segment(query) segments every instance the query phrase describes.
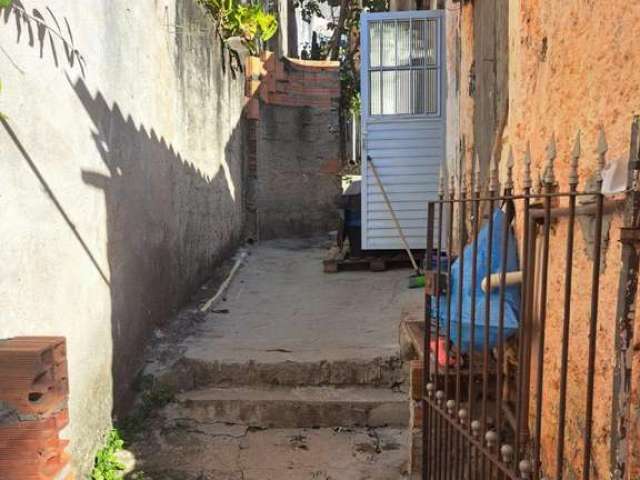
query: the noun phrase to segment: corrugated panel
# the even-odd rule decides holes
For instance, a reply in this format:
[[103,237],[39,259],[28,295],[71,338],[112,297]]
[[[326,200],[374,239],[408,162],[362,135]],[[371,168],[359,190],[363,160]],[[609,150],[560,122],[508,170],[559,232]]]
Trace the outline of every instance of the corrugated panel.
[[[374,175],[366,165],[366,155],[371,156],[407,240],[411,248],[426,249],[426,203],[437,198],[440,165],[444,162],[445,151],[445,134],[444,95],[440,92],[439,115],[384,115],[385,108],[391,108],[391,104],[382,106],[382,112],[376,111],[373,116],[368,114],[368,81],[363,80],[363,128],[362,237],[364,249],[403,249],[402,245],[387,207]],[[363,15],[363,28],[371,21],[388,21],[411,18],[434,18],[441,22],[440,12],[422,12],[397,12]],[[365,60],[363,71],[367,71],[370,66],[366,64],[369,35],[363,35],[363,56]],[[385,46],[383,33],[381,46],[383,60]],[[383,29],[388,28],[392,24],[383,23]],[[444,53],[440,50],[439,59],[444,58]],[[440,63],[438,72],[442,74],[442,67]],[[383,96],[382,102],[391,101]],[[444,82],[438,81],[441,89]]]

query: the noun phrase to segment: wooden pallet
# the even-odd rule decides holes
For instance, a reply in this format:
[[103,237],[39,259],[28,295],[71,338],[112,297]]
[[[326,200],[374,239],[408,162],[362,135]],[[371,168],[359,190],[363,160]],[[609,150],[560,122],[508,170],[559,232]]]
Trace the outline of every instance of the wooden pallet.
[[[329,251],[326,257],[323,261],[323,268],[325,273],[336,273],[342,271],[358,271],[367,270],[375,272],[384,271],[389,269],[412,268],[412,264],[406,252],[383,252],[372,255],[364,255],[360,257],[351,257],[346,249],[341,249],[337,246],[333,246]],[[420,254],[414,255],[418,263],[423,255]]]

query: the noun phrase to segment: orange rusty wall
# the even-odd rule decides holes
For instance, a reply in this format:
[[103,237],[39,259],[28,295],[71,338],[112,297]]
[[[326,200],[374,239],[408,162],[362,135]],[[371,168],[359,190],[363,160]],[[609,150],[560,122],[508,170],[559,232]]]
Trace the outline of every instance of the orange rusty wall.
[[[573,281],[571,308],[565,441],[565,478],[578,478],[581,474],[586,396],[588,345],[588,333],[590,313],[592,260],[586,252],[582,225],[577,221],[573,263]],[[592,479],[608,478],[609,466],[609,446],[612,399],[612,378],[614,363],[614,330],[616,315],[618,279],[621,248],[616,236],[621,223],[621,216],[616,214],[611,217],[612,222],[609,231],[612,236],[609,240],[603,265],[605,269],[600,277],[600,304],[599,302],[594,395]],[[561,220],[552,226],[549,266],[544,367],[541,457],[544,471],[548,475],[554,477],[557,438],[560,374],[561,337],[563,317],[567,220]],[[536,370],[537,344],[534,340],[532,377],[531,382],[535,386]],[[535,396],[532,396],[530,424],[533,429]]]
[[[545,160],[545,149],[552,133],[557,137],[556,175],[561,190],[565,190],[571,148],[577,131],[582,132],[582,156],[580,160],[581,189],[593,174],[597,158],[594,152],[599,127],[604,126],[609,147],[607,160],[627,163],[631,118],[640,111],[640,50],[638,46],[640,3],[623,0],[602,1],[568,0],[513,0],[509,2],[508,33],[508,120],[503,134],[501,158],[506,158],[509,148],[513,148],[516,159],[514,176],[519,189],[523,170],[522,159],[529,141],[533,157],[532,170],[535,182]],[[614,331],[620,262],[619,228],[622,224],[621,212],[613,212],[605,233],[609,235],[601,278],[593,434],[594,452],[593,478],[609,478],[609,438],[614,356]],[[591,271],[591,261],[586,251],[582,227],[577,222],[573,262],[574,276],[565,456],[568,464],[565,478],[580,474],[583,435]],[[544,411],[542,438],[545,473],[554,477],[559,379],[559,369],[565,261],[566,220],[559,219],[552,228],[547,329],[545,352]],[[460,138],[465,140],[467,172],[473,150],[478,140],[474,134],[487,126],[478,120],[478,105],[469,94],[469,85],[475,84],[475,89],[487,89],[488,85],[470,74],[479,37],[478,2],[452,3],[447,7],[461,8],[460,27],[460,93],[459,106]],[[634,373],[632,417],[637,435],[629,435],[636,443],[628,446],[632,459],[640,457],[640,385],[637,368]],[[501,172],[504,179],[505,168],[502,160]],[[636,473],[640,468],[640,461],[636,461]],[[629,479],[640,478],[632,473]]]
[[[557,136],[556,174],[561,188],[565,191],[570,152],[577,130],[582,131],[582,153],[580,172],[582,185],[592,175],[596,161],[597,128],[604,126],[609,147],[607,159],[612,160],[627,160],[631,119],[640,109],[640,51],[637,46],[640,4],[621,0],[598,2],[555,0],[522,0],[510,3],[509,56],[509,118],[503,141],[503,158],[508,147],[513,147],[516,157],[515,178],[521,178],[523,155],[528,141],[532,145],[534,178],[545,160],[545,148],[552,133]],[[601,276],[593,433],[594,444],[592,478],[609,478],[609,444],[615,321],[620,259],[619,229],[622,219],[619,213],[612,216],[605,259],[606,267]],[[573,259],[574,279],[571,323],[566,442],[565,453],[567,478],[581,474],[589,314],[591,262],[587,255],[581,227],[576,224],[576,247]],[[546,473],[552,475],[555,459],[563,297],[561,293],[564,280],[566,221],[559,221],[552,231],[545,355],[544,410],[542,433],[542,458]]]
[[558,137],[558,172],[560,178],[564,178],[573,137],[579,128],[583,134],[583,153],[581,173],[583,178],[592,172],[595,161],[594,151],[597,127],[605,125],[610,158],[627,157],[629,128],[633,113],[640,111],[640,54],[637,41],[640,22],[640,3],[623,0],[613,0],[605,2],[588,2],[580,0],[523,0],[511,3],[510,22],[510,41],[509,122],[503,143],[513,145],[518,157],[523,154],[526,142],[530,140],[534,158],[534,165],[539,167],[543,159],[544,146],[553,131]]

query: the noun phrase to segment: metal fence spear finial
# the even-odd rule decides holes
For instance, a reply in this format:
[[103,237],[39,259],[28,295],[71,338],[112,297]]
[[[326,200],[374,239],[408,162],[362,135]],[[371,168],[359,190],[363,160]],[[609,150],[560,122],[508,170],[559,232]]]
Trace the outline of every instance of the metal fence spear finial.
[[450,176],[450,184],[449,182],[450,190],[450,194],[452,198],[455,198],[456,188],[456,184],[455,175],[453,174],[451,175]]
[[530,142],[527,142],[527,145],[524,157],[523,188],[527,189],[531,189],[532,185],[531,168],[531,151]]
[[574,143],[574,145],[571,153],[571,157],[570,170],[568,178],[568,182],[570,186],[576,186],[579,182],[578,169],[579,163],[579,159],[581,155],[580,130],[578,130]]
[[596,172],[596,180],[599,184],[601,189],[602,179],[602,172],[605,166],[606,154],[608,150],[608,146],[605,134],[604,128],[600,127],[598,142],[596,151],[598,158],[598,162]]
[[506,192],[508,190],[513,191],[513,176],[514,158],[513,149],[510,145],[507,162],[507,177],[504,188]]
[[551,138],[546,150],[547,155],[546,159],[546,163],[544,173],[543,182],[548,186],[552,186],[555,182],[554,163],[557,153],[555,135],[552,133]]
[[496,155],[495,157],[491,159],[490,178],[490,190],[496,193],[499,189],[498,166],[498,159]]

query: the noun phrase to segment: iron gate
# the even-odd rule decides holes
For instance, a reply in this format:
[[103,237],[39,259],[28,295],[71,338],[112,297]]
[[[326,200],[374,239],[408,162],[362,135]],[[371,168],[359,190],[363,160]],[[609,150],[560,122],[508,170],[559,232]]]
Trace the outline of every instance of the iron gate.
[[[597,143],[597,169],[589,187],[579,188],[580,137],[576,137],[565,186],[559,184],[554,173],[555,139],[550,141],[540,182],[534,188],[529,147],[524,157],[520,193],[513,188],[513,153],[509,153],[505,183],[500,190],[497,165],[492,164],[487,188],[483,188],[477,158],[468,189],[463,177],[446,187],[441,176],[439,199],[427,204],[427,252],[434,252],[426,267],[426,325],[423,349],[425,379],[422,406],[422,475],[424,479],[481,479],[610,478],[608,473],[596,469],[594,458],[611,453],[608,470],[621,477],[624,467],[615,457],[620,439],[613,427],[606,445],[594,444],[594,388],[598,342],[605,333],[598,329],[599,311],[610,307],[599,303],[604,258],[602,252],[603,223],[609,222],[612,214],[626,206],[622,237],[635,241],[639,210],[636,183],[638,175],[638,119],[633,126],[627,192],[612,201],[602,193],[602,174],[608,147],[602,129]],[[626,277],[619,293],[616,330],[624,328],[635,296],[637,270],[623,267],[615,271]],[[621,363],[609,368],[618,358],[610,351],[610,358],[597,360],[606,366],[607,390],[611,393],[611,383],[620,387]],[[625,261],[638,263],[635,247],[628,243],[621,246]],[[612,401],[598,393],[598,412],[606,401],[608,412],[617,415]],[[579,251],[576,238],[579,234],[583,240]],[[592,233],[592,245],[583,241]],[[616,337],[616,349],[625,348]]]

